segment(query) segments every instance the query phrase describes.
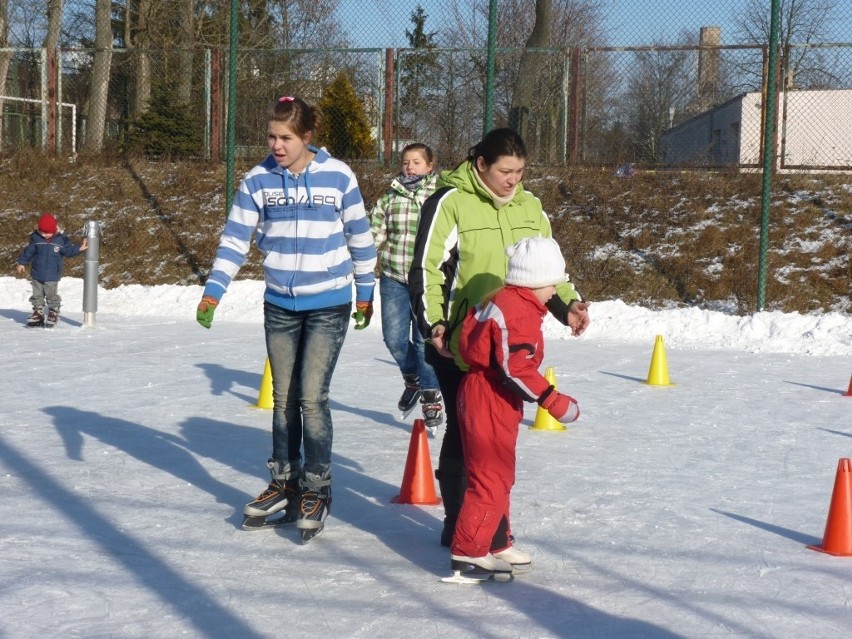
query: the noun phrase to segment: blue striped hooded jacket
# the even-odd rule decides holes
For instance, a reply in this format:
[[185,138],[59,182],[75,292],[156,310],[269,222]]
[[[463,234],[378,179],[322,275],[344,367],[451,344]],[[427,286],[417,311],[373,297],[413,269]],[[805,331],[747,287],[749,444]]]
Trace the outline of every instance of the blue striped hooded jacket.
[[240,185],[221,236],[212,269],[205,286],[204,295],[220,300],[246,259],[253,233],[258,248],[263,256],[263,268],[266,287],[264,300],[287,310],[313,310],[352,302],[352,282],[356,287],[356,301],[372,301],[375,278],[376,252],[357,178],[346,164],[332,157],[323,149],[308,147],[316,156],[298,177],[278,165],[272,155],[249,171]]

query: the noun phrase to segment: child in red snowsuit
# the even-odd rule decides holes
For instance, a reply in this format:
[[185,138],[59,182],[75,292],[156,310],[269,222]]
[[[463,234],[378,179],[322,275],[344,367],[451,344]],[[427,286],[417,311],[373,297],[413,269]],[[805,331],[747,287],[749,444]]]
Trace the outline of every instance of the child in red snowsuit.
[[[528,570],[531,562],[528,554],[512,546],[509,524],[510,491],[514,483],[518,427],[523,417],[523,401],[535,401],[563,424],[579,418],[579,407],[572,397],[558,392],[539,372],[543,357],[542,321],[547,311],[545,304],[555,292],[555,284],[565,280],[565,263],[558,245],[551,237],[524,238],[506,250],[509,260],[505,285],[494,296],[472,309],[465,319],[460,339],[460,354],[470,368],[460,387],[458,403],[460,424],[468,483],[451,548],[453,569],[470,569],[470,564],[488,571]],[[508,544],[505,548],[491,548],[498,527],[505,527]]]

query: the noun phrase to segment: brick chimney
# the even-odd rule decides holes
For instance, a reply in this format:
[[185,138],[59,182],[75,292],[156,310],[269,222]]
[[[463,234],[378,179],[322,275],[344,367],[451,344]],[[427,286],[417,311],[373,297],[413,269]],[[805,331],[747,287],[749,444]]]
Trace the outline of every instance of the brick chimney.
[[699,50],[698,67],[698,85],[697,90],[698,102],[708,107],[715,103],[719,91],[721,78],[720,59],[721,28],[716,26],[707,26],[700,29],[700,47],[716,47],[712,49],[703,48]]

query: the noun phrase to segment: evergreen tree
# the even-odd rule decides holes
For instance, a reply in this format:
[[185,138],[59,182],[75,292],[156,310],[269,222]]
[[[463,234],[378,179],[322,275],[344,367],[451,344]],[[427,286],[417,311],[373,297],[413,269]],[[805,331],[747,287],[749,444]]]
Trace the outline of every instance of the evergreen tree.
[[171,91],[160,88],[155,90],[148,110],[131,120],[122,145],[124,151],[143,153],[150,157],[195,157],[201,153],[201,138],[202,124],[194,117],[188,105],[173,103],[170,97]]
[[346,159],[366,157],[375,154],[375,145],[371,135],[371,128],[362,104],[358,99],[349,76],[346,71],[340,71],[335,78],[326,88],[319,105],[325,118],[321,137],[331,154],[339,158]]
[[422,98],[432,84],[433,77],[438,68],[437,55],[434,51],[437,32],[427,32],[425,24],[428,17],[422,6],[418,5],[410,18],[414,29],[405,33],[410,47],[416,51],[405,53],[400,62],[400,97],[401,121],[412,130],[417,119],[417,108],[422,102]]

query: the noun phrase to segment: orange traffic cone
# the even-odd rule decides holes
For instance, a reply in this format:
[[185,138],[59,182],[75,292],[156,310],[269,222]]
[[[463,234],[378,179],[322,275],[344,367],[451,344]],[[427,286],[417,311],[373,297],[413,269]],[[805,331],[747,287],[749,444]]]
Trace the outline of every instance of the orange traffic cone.
[[400,493],[390,501],[394,503],[425,505],[436,505],[441,503],[441,499],[436,495],[429,449],[426,433],[425,423],[424,419],[416,419],[411,433],[410,442]]
[[852,397],[852,377],[850,377],[849,387],[847,391],[843,396]]
[[842,457],[839,462],[830,506],[822,544],[821,546],[809,545],[808,548],[833,555],[840,556],[852,556],[852,459]]
[[[567,430],[567,427],[556,419],[544,408],[538,407],[534,422],[530,429],[535,430],[562,431]],[[546,367],[544,376],[548,383],[554,386],[555,391],[557,389],[555,371],[554,367]]]
[[657,335],[656,339],[646,384],[656,386],[671,386],[668,369],[667,359],[662,335]]
[[266,409],[270,409],[274,407],[274,404],[272,390],[272,380],[270,360],[267,356],[265,363],[264,371],[262,379],[257,402],[254,406],[255,408]]

